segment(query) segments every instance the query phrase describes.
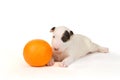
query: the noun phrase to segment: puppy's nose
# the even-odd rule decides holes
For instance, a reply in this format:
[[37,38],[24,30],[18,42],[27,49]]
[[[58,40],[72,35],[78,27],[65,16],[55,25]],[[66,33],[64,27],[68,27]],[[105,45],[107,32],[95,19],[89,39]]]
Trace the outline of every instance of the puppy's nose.
[[56,51],[60,50],[58,48],[54,48],[55,52]]

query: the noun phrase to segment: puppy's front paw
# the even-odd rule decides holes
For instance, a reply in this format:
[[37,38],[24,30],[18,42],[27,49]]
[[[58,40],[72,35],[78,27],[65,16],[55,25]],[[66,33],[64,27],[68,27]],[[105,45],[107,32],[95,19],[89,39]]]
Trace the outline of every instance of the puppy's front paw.
[[60,62],[59,65],[59,67],[68,67],[68,65],[62,62]]
[[108,48],[104,48],[104,53],[108,53],[109,51],[109,49]]
[[48,62],[47,66],[53,66],[55,62],[54,63],[54,59],[51,59],[49,63]]
[[107,53],[109,52],[109,49],[104,47],[101,47],[100,50],[100,52]]

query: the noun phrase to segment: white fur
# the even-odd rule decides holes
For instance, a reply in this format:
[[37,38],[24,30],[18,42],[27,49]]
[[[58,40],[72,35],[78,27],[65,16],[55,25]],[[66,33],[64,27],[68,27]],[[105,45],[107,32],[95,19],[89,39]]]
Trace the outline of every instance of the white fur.
[[[62,41],[61,38],[65,30],[71,31],[66,27],[62,26],[60,27],[56,27],[54,32],[53,30],[53,36],[54,36],[56,37],[52,39],[53,56],[52,60],[47,64],[49,65],[53,65],[54,63],[54,61],[58,61],[61,62],[60,65],[62,67],[66,67],[68,66],[73,62],[81,57],[86,55],[91,52],[102,52],[106,53],[108,52],[108,48],[101,47],[98,45],[92,42],[91,41],[91,40],[84,36],[79,34],[73,34],[70,39],[69,41],[65,42]],[[58,48],[60,50],[56,51],[54,50],[54,48]]]

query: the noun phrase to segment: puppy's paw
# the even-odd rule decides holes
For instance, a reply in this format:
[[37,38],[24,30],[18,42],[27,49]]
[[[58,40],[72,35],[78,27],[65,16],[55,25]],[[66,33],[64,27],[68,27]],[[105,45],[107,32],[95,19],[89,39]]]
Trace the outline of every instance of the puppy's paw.
[[104,48],[104,53],[108,53],[109,51],[109,49],[108,48]]
[[109,49],[104,47],[103,46],[100,50],[100,52],[107,53],[109,52]]
[[55,62],[54,61],[52,58],[49,63],[48,62],[47,66],[53,66]]
[[59,65],[59,67],[68,67],[68,65],[62,62],[60,62]]

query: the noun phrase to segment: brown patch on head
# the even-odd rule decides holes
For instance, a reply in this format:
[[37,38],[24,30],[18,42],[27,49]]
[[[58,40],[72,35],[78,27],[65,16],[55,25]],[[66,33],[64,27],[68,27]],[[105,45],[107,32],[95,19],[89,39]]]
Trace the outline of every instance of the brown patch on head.
[[63,34],[62,38],[60,39],[64,42],[66,42],[71,39],[69,38],[74,34],[73,31],[70,31],[70,32],[66,30],[65,31]]

